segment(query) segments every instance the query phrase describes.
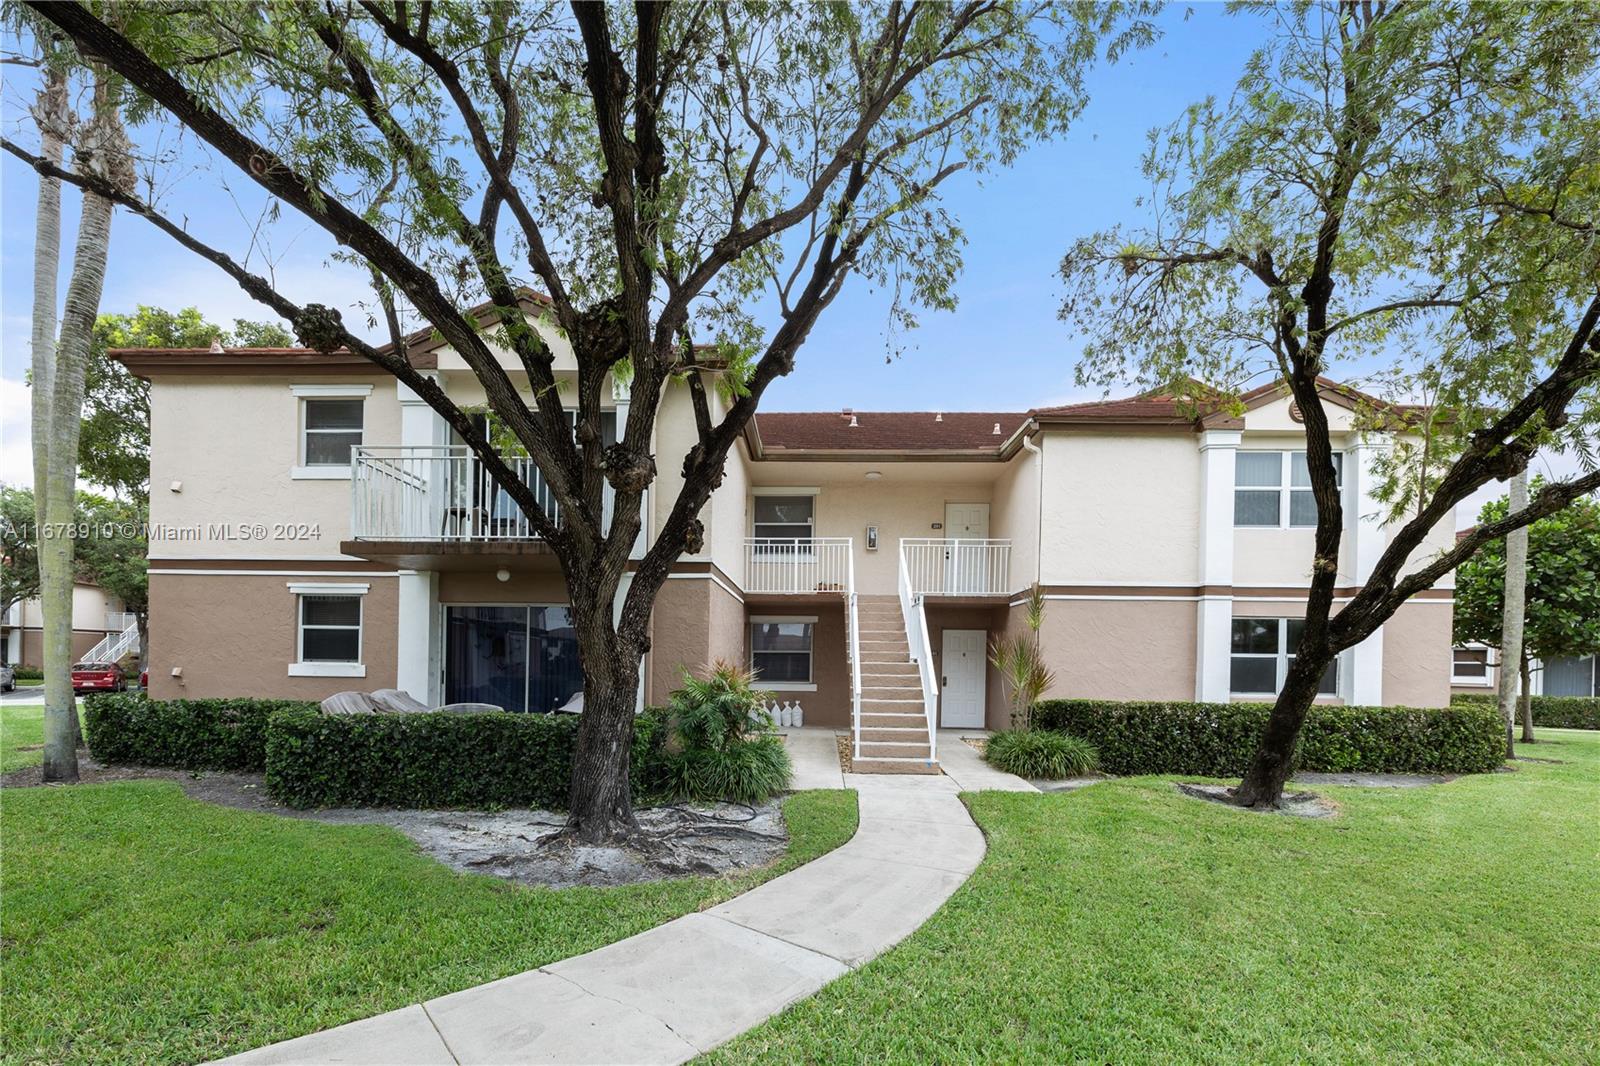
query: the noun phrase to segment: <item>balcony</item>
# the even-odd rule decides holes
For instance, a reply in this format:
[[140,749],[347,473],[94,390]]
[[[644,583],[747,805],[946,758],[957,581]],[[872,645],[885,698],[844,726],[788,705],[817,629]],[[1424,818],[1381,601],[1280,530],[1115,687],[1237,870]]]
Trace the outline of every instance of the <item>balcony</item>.
[[[354,448],[351,475],[351,539],[340,543],[344,554],[420,569],[495,569],[519,559],[542,558],[553,566],[553,556],[504,485],[463,445],[416,446],[404,445],[365,445]],[[527,456],[505,456],[504,461],[533,492],[547,515],[555,522],[560,520],[560,508],[537,465]],[[609,525],[615,493],[606,486],[603,519]]]
[[753,595],[826,595],[843,596],[854,590],[853,543],[851,538],[813,538],[800,539],[746,538],[744,546],[744,592]]
[[1011,543],[1009,539],[961,539],[912,538],[900,540],[901,562],[910,595],[978,599],[1010,595],[1014,590],[1010,577]]

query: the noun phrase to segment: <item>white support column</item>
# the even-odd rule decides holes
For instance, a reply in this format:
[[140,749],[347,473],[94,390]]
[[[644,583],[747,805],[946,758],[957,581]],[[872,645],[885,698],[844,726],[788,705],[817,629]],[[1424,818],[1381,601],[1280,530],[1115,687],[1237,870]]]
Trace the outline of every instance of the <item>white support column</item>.
[[[1348,454],[1346,461],[1352,483],[1349,493],[1351,519],[1347,526],[1353,539],[1352,552],[1356,583],[1364,586],[1387,545],[1387,532],[1382,523],[1383,504],[1376,496],[1378,478],[1375,466],[1389,452],[1389,442],[1364,435]],[[1373,634],[1346,654],[1343,665],[1345,680],[1340,686],[1342,697],[1350,704],[1360,706],[1378,706],[1383,704],[1383,629],[1381,625]]]
[[438,636],[437,572],[403,572],[397,576],[397,627],[396,642],[397,670],[396,687],[429,706],[437,706],[442,701],[437,685],[440,650]]
[[1233,598],[1232,592],[1234,557],[1234,497],[1235,457],[1243,434],[1236,430],[1207,430],[1200,435],[1201,494],[1198,583],[1202,587],[1197,611],[1196,700],[1203,702],[1228,702],[1230,695],[1230,651]]

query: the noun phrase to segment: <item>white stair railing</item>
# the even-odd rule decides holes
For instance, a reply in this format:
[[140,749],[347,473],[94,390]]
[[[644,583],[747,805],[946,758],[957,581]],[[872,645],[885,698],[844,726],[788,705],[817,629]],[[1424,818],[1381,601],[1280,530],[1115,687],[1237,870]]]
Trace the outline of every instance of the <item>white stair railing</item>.
[[853,758],[861,759],[861,720],[862,674],[860,648],[858,598],[854,585],[853,550],[849,564],[849,586],[847,594],[847,618],[848,654],[851,668],[852,696]]
[[[83,662],[117,662],[131,651],[138,651],[139,633],[136,619],[119,633],[110,633],[76,661]],[[135,617],[129,613],[130,619]]]
[[920,596],[984,596],[1007,595],[1015,591],[1010,585],[1009,574],[1011,543],[1008,539],[920,538],[901,539],[901,552],[911,593]]
[[928,736],[929,762],[937,761],[937,713],[939,689],[933,667],[930,643],[922,595],[914,593],[906,541],[902,541],[900,550],[898,590],[904,626],[907,634],[910,658],[918,664]]

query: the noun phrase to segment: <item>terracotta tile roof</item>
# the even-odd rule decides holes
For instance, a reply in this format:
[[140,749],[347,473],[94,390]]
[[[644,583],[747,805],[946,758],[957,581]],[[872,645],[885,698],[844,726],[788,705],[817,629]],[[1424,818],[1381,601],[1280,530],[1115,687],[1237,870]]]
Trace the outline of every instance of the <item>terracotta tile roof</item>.
[[1029,418],[1027,412],[875,412],[846,410],[825,412],[758,412],[754,418],[763,451],[995,451]]

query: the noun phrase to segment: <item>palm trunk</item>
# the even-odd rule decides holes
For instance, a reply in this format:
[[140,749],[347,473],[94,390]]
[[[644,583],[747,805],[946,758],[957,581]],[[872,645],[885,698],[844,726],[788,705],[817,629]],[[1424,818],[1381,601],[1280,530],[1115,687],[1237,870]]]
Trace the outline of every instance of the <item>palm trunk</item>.
[[[43,487],[47,479],[48,441],[43,429],[51,424],[51,402],[53,394],[58,277],[60,264],[60,225],[61,181],[41,175],[36,216],[31,343],[31,422],[36,435],[32,441],[36,527],[45,528],[47,515]],[[45,85],[39,93],[32,113],[41,132],[41,157],[58,167],[62,160],[68,120],[66,76],[58,70],[47,68]]]
[[1316,657],[1299,653],[1291,664],[1249,768],[1234,794],[1234,802],[1246,807],[1273,808],[1279,806],[1285,785],[1293,771],[1297,740],[1305,719],[1317,696],[1320,680],[1332,660],[1332,656]]
[[[1524,526],[1506,535],[1501,648],[1501,667],[1498,689],[1499,706],[1505,724],[1506,758],[1515,758],[1514,733],[1519,673],[1509,668],[1514,664],[1522,664],[1525,657],[1524,642],[1525,601],[1528,543],[1528,529]],[[1527,507],[1527,475],[1525,467],[1511,479],[1508,496],[1509,514],[1521,511]]]
[[1536,743],[1531,706],[1531,675],[1529,658],[1524,648],[1520,665],[1520,713],[1522,728],[1520,740],[1524,743]]

